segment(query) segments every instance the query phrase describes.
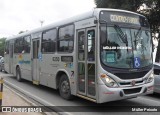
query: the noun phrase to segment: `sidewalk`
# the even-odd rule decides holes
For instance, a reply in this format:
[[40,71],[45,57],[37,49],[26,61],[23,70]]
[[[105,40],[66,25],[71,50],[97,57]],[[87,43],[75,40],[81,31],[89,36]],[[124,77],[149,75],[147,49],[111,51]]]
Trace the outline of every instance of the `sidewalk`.
[[[16,93],[9,89],[5,86],[3,88],[3,93],[2,106],[33,106],[31,104],[16,94]],[[15,112],[11,113],[7,112],[2,112],[4,113],[0,113],[0,115],[44,115],[44,113],[36,113],[32,112],[26,113]]]

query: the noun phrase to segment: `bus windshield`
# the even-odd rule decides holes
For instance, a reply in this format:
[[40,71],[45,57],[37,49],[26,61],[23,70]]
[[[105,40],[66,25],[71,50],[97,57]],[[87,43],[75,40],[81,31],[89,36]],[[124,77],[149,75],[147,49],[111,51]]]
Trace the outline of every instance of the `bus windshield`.
[[118,68],[139,68],[148,66],[152,64],[152,46],[151,37],[150,33],[149,28],[140,27],[138,28],[121,27],[120,27],[117,25],[109,25],[106,27],[101,27],[101,33],[103,33],[107,32],[107,34],[101,35],[101,45],[100,43],[101,49],[101,62],[107,66]]

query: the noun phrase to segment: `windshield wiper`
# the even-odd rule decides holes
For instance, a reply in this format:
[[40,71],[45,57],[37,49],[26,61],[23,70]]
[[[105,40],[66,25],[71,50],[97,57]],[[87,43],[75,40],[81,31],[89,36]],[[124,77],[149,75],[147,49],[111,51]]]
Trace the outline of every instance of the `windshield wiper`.
[[[117,25],[114,25],[114,27],[116,31],[117,32],[119,37],[121,38],[122,42],[126,44],[127,48],[128,46],[128,44],[127,35],[123,33],[122,29]],[[128,52],[128,47],[127,50]]]
[[137,50],[137,46],[136,48],[137,44],[138,40],[139,42],[138,37],[139,39],[142,33],[142,28],[140,27],[137,32],[136,34],[134,31],[134,34],[135,40],[133,41],[135,46],[136,51]]
[[135,38],[140,37],[140,36],[142,32],[142,27],[140,27],[135,35],[135,32],[134,34]]

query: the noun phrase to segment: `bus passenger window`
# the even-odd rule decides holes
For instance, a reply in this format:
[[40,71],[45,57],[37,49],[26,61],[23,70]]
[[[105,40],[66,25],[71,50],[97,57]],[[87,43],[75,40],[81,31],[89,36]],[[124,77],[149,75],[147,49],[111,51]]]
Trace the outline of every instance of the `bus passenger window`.
[[30,51],[31,47],[30,49],[31,45],[30,47],[31,41],[31,36],[26,36],[25,38],[24,36],[23,47],[23,52],[26,53],[30,53]]
[[48,53],[55,52],[55,47],[56,43],[55,45],[56,41],[56,29],[51,29],[53,30],[50,30],[43,32],[42,39],[42,50],[41,48],[42,53]]
[[15,53],[22,53],[24,44],[23,43],[23,38],[18,38],[15,40],[14,47],[15,45],[14,52]]
[[69,26],[62,27],[59,29],[58,40],[57,42],[58,52],[69,52],[69,53],[73,51],[74,43],[74,26],[72,25],[67,25]]

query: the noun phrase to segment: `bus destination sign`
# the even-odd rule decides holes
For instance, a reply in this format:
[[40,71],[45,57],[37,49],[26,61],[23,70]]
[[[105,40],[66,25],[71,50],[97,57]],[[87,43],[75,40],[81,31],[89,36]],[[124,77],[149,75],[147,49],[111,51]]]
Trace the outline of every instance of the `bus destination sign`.
[[101,11],[100,16],[100,22],[102,23],[107,22],[109,24],[114,24],[118,23],[122,25],[125,24],[123,25],[128,25],[129,23],[129,26],[136,26],[149,27],[149,25],[147,19],[141,15],[131,13],[125,12],[116,11],[118,12],[113,11],[115,12],[111,11]]
[[120,15],[112,15],[111,13],[110,18],[111,22],[115,22],[128,23],[135,24],[139,24],[139,18],[126,16]]

